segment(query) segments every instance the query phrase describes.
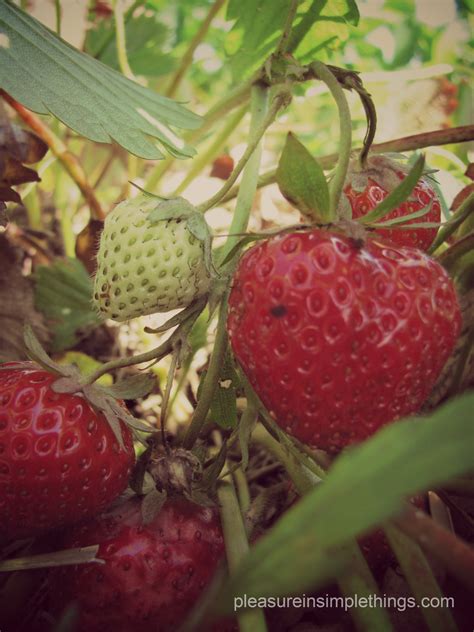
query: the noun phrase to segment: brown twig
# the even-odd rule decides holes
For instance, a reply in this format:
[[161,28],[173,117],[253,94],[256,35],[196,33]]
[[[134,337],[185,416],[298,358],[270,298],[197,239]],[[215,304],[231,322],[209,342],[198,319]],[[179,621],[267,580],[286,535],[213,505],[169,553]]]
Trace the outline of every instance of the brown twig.
[[404,509],[404,513],[394,521],[402,531],[416,541],[424,551],[428,552],[432,557],[438,560],[451,575],[457,578],[467,587],[474,592],[474,549],[449,531],[440,526],[424,512],[407,504]]
[[0,89],[0,94],[3,98],[17,113],[24,122],[47,144],[51,151],[58,159],[80,190],[90,209],[91,219],[104,220],[105,214],[99,202],[96,197],[93,189],[88,182],[82,167],[75,156],[71,153],[61,139],[53,133],[49,127],[35,114],[20,104],[4,91]]
[[[411,151],[428,147],[466,142],[474,140],[474,125],[468,125],[447,129],[431,131],[404,137],[372,145],[371,150],[372,153],[398,152]],[[276,182],[276,167],[261,174],[259,178],[258,188],[262,188]],[[319,163],[323,169],[329,169],[336,163],[338,156],[336,153],[318,158]],[[234,198],[238,192],[238,185],[230,190],[220,202],[224,203]]]

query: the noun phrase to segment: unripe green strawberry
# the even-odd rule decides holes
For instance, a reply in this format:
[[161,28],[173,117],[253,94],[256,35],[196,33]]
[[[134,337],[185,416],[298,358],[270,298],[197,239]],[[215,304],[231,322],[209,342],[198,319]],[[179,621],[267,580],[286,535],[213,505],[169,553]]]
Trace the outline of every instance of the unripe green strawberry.
[[149,216],[161,203],[155,198],[143,195],[120,203],[106,218],[98,252],[94,291],[94,301],[103,316],[118,321],[124,321],[143,315],[185,307],[209,289],[210,276],[205,259],[205,245],[191,231],[186,220],[179,217],[150,222]]

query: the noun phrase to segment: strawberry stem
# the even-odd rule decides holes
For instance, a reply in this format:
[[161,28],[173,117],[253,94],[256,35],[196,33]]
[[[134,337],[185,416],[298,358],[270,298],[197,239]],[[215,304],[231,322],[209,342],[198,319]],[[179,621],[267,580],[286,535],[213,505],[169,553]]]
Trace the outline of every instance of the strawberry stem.
[[329,184],[330,198],[330,218],[334,221],[337,217],[337,210],[348,168],[352,143],[352,124],[350,110],[344,92],[335,76],[327,66],[318,61],[313,61],[310,68],[315,72],[316,76],[324,82],[328,87],[338,107],[340,128],[339,151],[338,161],[336,167],[332,180]]
[[[220,507],[220,511],[228,565],[230,575],[232,576],[238,568],[242,559],[245,557],[249,549],[246,529],[232,479],[221,482],[217,491]],[[240,632],[266,632],[267,629],[265,621],[264,615],[261,609],[253,609],[240,613],[238,617]]]
[[222,298],[220,307],[218,321],[213,350],[210,358],[208,370],[204,379],[198,402],[189,426],[183,440],[183,447],[189,450],[193,447],[205,423],[218,383],[219,378],[227,347],[227,334],[226,330],[227,308],[227,295]]
[[[238,177],[248,163],[252,165],[258,160],[258,166],[260,162],[261,148],[261,140],[268,127],[272,124],[280,109],[284,106],[287,101],[287,93],[286,89],[281,89],[276,93],[267,112],[268,87],[255,84],[252,89],[251,123],[250,127],[249,142],[243,156],[236,166],[230,177],[219,191],[207,201],[198,206],[199,212],[205,212],[219,203],[223,197],[230,189],[236,181]],[[237,210],[234,214],[234,218],[235,222],[243,223],[240,217],[245,220],[244,205],[242,204],[243,211],[239,211],[238,221],[235,219],[238,215]],[[258,178],[258,167],[252,175],[255,180],[255,188],[252,194],[252,200],[254,195]],[[244,185],[244,181],[240,188],[239,193]],[[248,169],[245,171],[252,171]],[[250,173],[248,177],[250,180]]]

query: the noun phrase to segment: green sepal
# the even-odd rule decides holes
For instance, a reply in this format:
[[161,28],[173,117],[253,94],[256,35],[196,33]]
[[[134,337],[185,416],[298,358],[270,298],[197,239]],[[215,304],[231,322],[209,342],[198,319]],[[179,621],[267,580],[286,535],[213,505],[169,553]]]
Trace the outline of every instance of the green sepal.
[[167,199],[160,202],[155,209],[150,212],[147,219],[152,224],[168,220],[180,220],[187,219],[195,213],[198,213],[193,205],[182,197]]
[[130,376],[118,381],[114,384],[110,386],[102,386],[102,389],[114,398],[119,399],[130,400],[144,397],[152,391],[156,383],[156,378],[154,374],[150,373],[143,373]]
[[425,162],[423,154],[417,160],[407,175],[395,189],[378,205],[371,211],[358,220],[364,224],[372,223],[384,217],[403,203],[407,201],[412,192],[423,173]]
[[330,210],[330,200],[329,189],[324,172],[318,162],[298,139],[290,132],[287,136],[285,145],[281,155],[276,173],[276,180],[282,194],[289,202],[295,206],[307,217],[318,222],[327,222],[331,221]]

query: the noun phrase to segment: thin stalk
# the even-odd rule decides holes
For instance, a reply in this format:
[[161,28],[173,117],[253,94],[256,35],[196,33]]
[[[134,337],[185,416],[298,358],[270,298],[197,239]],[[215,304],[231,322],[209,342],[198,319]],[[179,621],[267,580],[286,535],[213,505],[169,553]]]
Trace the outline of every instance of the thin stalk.
[[[189,144],[195,145],[205,138],[208,131],[212,128],[215,123],[219,121],[227,114],[237,107],[247,102],[250,96],[252,82],[250,80],[239,85],[233,90],[229,91],[227,95],[214,105],[203,118],[203,122],[200,128],[192,131],[184,136],[184,140]],[[175,160],[172,156],[169,156],[158,163],[148,176],[144,188],[149,191],[153,191],[157,186],[161,179],[173,165]]]
[[[244,169],[237,200],[236,206],[229,231],[230,234],[219,253],[219,262],[223,261],[234,246],[238,238],[234,235],[244,232],[247,227],[254,198],[256,192],[263,145],[260,141],[265,131],[274,119],[279,108],[276,98],[268,110],[268,88],[257,85],[252,89],[251,112],[251,121],[249,133],[249,145],[237,167]],[[240,170],[236,168],[226,184],[235,180],[237,176],[233,177]],[[226,192],[225,185],[218,194]],[[250,147],[254,147],[254,151],[249,151]]]
[[295,18],[297,10],[298,4],[298,0],[291,0],[290,7],[286,19],[282,35],[278,44],[275,52],[275,56],[283,55],[287,52],[292,31],[293,22]]
[[[384,526],[384,530],[390,545],[396,555],[404,575],[417,602],[430,632],[457,632],[457,627],[448,608],[441,606],[443,594],[434,576],[430,566],[417,543],[407,536],[394,525],[390,523]],[[423,598],[439,598],[439,607],[421,606]]]
[[170,98],[174,96],[182,80],[192,63],[195,50],[204,39],[209,29],[214,18],[225,3],[225,0],[215,0],[199,29],[191,41],[186,51],[183,56],[180,64],[174,75],[166,92],[166,96]]
[[55,7],[55,20],[56,32],[58,36],[61,36],[61,23],[62,15],[61,0],[56,0],[54,1]]
[[233,471],[234,480],[237,491],[240,506],[242,514],[244,514],[248,511],[250,507],[251,499],[246,477],[244,473],[240,467]]
[[113,4],[115,25],[115,32],[117,55],[120,69],[123,75],[130,79],[134,80],[135,78],[129,64],[126,49],[126,37],[124,15],[122,5],[122,0],[114,0]]
[[316,21],[324,7],[324,3],[319,0],[313,0],[312,4],[303,16],[301,20],[295,27],[292,32],[288,48],[288,53],[293,53]]
[[[371,146],[371,153],[378,154],[389,152],[397,152],[411,151],[424,148],[454,143],[459,143],[468,142],[474,140],[474,125],[471,125],[413,135],[396,139],[382,143],[375,144]],[[257,187],[262,188],[276,182],[276,166],[261,174],[259,178]],[[323,169],[330,169],[336,162],[338,158],[338,154],[332,154],[317,158]],[[225,203],[235,198],[238,192],[238,188],[236,185],[222,198],[221,203]]]
[[231,116],[226,123],[219,134],[217,134],[215,138],[206,150],[198,155],[193,161],[190,169],[171,197],[176,197],[180,195],[195,178],[217,155],[229,137],[242,120],[247,110],[247,105],[244,105]]
[[[242,560],[248,552],[249,547],[246,530],[240,507],[237,498],[232,480],[227,480],[219,484],[217,492],[220,506],[220,512],[225,544],[227,561],[230,575],[234,575],[238,568]],[[239,628],[240,632],[266,632],[267,629],[263,612],[259,609],[252,609],[238,614]]]
[[[439,230],[435,240],[429,249],[430,254],[434,253],[459,227],[474,211],[474,193],[471,193],[462,203],[457,210],[448,223]],[[440,256],[442,256],[449,252],[449,249]]]
[[[276,95],[267,111],[268,97],[268,88],[256,84],[252,89],[251,121],[250,126],[249,142],[243,156],[236,166],[230,177],[219,191],[212,197],[198,207],[199,211],[204,212],[219,203],[223,196],[228,192],[248,163],[255,166],[260,164],[261,150],[260,142],[267,129],[274,120],[282,105],[282,94]],[[242,221],[246,212],[245,207],[248,201],[246,193],[250,188],[251,180],[255,179],[255,187],[252,193],[252,200],[255,193],[257,181],[257,173],[250,173],[250,166],[246,171],[246,178],[250,181],[245,188],[242,183],[239,189],[239,197],[243,188],[245,197],[242,203],[242,210],[236,220],[237,210],[232,225],[237,224],[242,225]]]
[[199,399],[190,424],[184,437],[183,443],[183,447],[188,450],[192,448],[199,435],[204,424],[217,387],[221,369],[224,359],[227,346],[226,318],[227,316],[227,296],[224,296],[221,302],[213,350],[210,358],[208,370],[204,379]]
[[85,173],[77,158],[71,153],[61,139],[53,133],[51,129],[42,122],[40,118],[17,102],[5,92],[0,89],[0,95],[17,113],[24,122],[47,144],[51,151],[58,159],[64,168],[80,190],[90,209],[91,218],[101,220],[105,219],[105,214],[100,204],[95,195],[95,193],[88,181]]
[[[99,59],[102,55],[106,49],[113,40],[115,36],[115,29],[110,29],[104,38],[102,38],[102,42],[98,50],[94,54],[94,58]],[[135,0],[131,6],[127,10],[124,15],[124,24],[126,25],[132,16],[135,10],[144,3],[144,0]]]
[[23,196],[23,203],[27,211],[28,221],[28,225],[33,229],[38,230],[42,230],[44,229],[41,212],[41,206],[38,193],[38,189],[36,187],[32,189],[28,196]]
[[165,432],[167,413],[168,405],[177,365],[179,354],[179,348],[176,348],[172,356],[171,363],[168,373],[165,391],[162,398],[160,416],[160,426],[163,446],[167,446],[166,436]]
[[337,105],[339,114],[339,155],[335,171],[332,179],[329,185],[330,199],[330,218],[335,219],[337,216],[337,210],[348,168],[350,157],[352,142],[352,122],[349,107],[344,92],[335,76],[325,65],[318,61],[314,61],[311,65],[317,75],[328,87]]

